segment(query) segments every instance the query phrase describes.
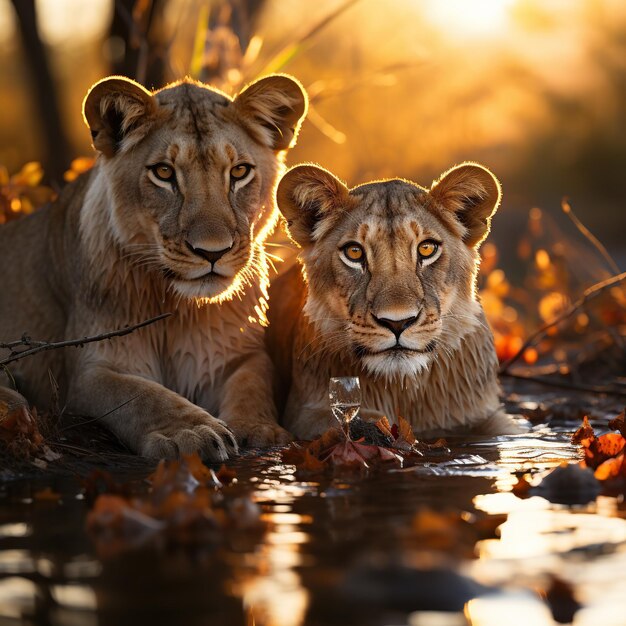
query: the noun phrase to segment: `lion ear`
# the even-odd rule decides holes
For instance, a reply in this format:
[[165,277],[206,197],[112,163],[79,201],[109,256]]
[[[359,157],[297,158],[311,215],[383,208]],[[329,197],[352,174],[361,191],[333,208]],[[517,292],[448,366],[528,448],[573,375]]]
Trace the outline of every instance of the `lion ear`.
[[[347,207],[349,199],[349,190],[343,183],[332,174],[323,168],[311,165],[301,165],[291,168],[282,178],[277,189],[277,206],[287,221],[288,230],[293,240],[303,247],[322,237],[324,233],[334,225],[335,220],[330,218],[336,217],[339,213],[339,209]],[[320,228],[323,223],[325,228]]]
[[108,77],[94,84],[86,95],[83,105],[83,114],[86,124],[90,127],[94,148],[110,158],[123,146],[128,147],[143,138],[149,129],[151,120],[156,110],[156,104],[151,93],[135,81],[124,77]]
[[293,78],[283,75],[272,75],[254,82],[238,95],[235,99],[233,105],[240,115],[243,122],[254,137],[260,142],[277,151],[281,151],[291,147],[295,144],[300,125],[307,111],[308,102],[306,93],[301,85]]
[[429,193],[431,197],[435,199],[439,208],[454,215],[463,228],[462,235],[463,240],[469,247],[478,247],[487,235],[490,229],[491,218],[500,204],[501,196],[501,188],[497,179],[487,168],[475,163],[465,163],[449,170],[433,183]]

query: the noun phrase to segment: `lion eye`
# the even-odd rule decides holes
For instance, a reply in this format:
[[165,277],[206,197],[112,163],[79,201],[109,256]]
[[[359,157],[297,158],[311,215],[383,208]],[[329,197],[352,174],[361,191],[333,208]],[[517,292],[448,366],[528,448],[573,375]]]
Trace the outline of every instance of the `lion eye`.
[[175,172],[173,167],[167,164],[163,163],[158,163],[150,168],[156,177],[160,180],[167,182],[173,182],[175,178]]
[[241,163],[231,168],[230,172],[230,176],[232,180],[237,181],[241,180],[247,177],[253,167],[251,164],[245,163]]
[[439,248],[439,244],[436,242],[431,240],[427,240],[422,242],[418,246],[418,253],[422,259],[426,259],[430,258],[435,255]]
[[363,263],[365,259],[365,252],[361,245],[353,242],[345,245],[342,249],[343,253],[347,260],[358,263]]

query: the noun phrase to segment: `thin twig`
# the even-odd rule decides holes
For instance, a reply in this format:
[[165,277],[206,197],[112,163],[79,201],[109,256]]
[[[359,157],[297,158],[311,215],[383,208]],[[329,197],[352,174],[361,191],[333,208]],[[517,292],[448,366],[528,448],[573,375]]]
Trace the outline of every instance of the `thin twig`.
[[321,31],[341,15],[362,0],[345,0],[342,4],[311,26],[307,31],[297,38],[291,41],[286,45],[269,55],[270,60],[257,75],[261,75],[272,72],[281,71],[283,67],[297,52],[301,50],[303,45],[313,38]]
[[42,345],[44,345],[48,342],[42,341],[35,341],[31,339],[28,335],[24,334],[21,339],[6,343],[0,342],[0,349],[6,349],[13,350],[14,348],[26,346],[31,347],[36,347]]
[[500,374],[504,374],[508,373],[508,368],[522,356],[527,349],[539,339],[543,338],[549,329],[557,325],[570,317],[575,313],[589,301],[612,286],[626,279],[626,272],[622,272],[612,277],[593,285],[584,291],[582,296],[567,309],[551,321],[541,326],[528,337],[519,350],[500,367]]
[[533,382],[544,385],[561,388],[586,392],[611,395],[626,397],[626,391],[612,387],[591,385],[582,383],[575,383],[554,377],[547,378],[530,374],[527,375],[519,372],[514,373],[506,371],[500,374],[501,376]]
[[96,422],[103,419],[123,407],[132,402],[144,394],[146,392],[140,392],[126,401],[103,414],[97,417],[89,419],[84,420],[78,423],[70,424],[61,429],[61,432],[65,432],[65,431],[78,426],[83,426],[92,423]]
[[15,352],[0,361],[0,367],[2,367],[26,357],[36,354],[43,351],[68,347],[81,347],[86,344],[105,340],[116,337],[125,336],[143,327],[147,326],[171,316],[173,313],[165,313],[130,326],[121,329],[79,339],[56,342],[37,342],[36,346],[20,352]]
[[573,212],[567,198],[563,198],[561,205],[562,210],[570,219],[585,238],[593,245],[616,275],[620,272],[620,268],[605,247],[578,218]]

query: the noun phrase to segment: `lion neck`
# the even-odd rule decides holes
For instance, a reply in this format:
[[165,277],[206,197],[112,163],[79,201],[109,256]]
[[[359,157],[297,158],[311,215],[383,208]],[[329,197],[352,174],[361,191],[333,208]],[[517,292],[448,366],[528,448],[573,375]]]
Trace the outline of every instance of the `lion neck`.
[[336,333],[330,334],[316,319],[320,319],[320,315],[302,316],[294,354],[297,365],[309,374],[306,380],[316,380],[323,386],[332,376],[356,376],[360,378],[364,408],[375,409],[393,419],[398,414],[406,418],[416,430],[422,433],[444,428],[448,429],[468,423],[474,415],[479,415],[487,397],[494,398],[494,412],[498,406],[497,395],[499,389],[496,376],[497,362],[491,339],[480,304],[473,300],[453,308],[438,340],[438,348],[429,362],[418,374],[406,375],[400,373],[391,375],[373,374],[364,367],[351,348],[347,347]]

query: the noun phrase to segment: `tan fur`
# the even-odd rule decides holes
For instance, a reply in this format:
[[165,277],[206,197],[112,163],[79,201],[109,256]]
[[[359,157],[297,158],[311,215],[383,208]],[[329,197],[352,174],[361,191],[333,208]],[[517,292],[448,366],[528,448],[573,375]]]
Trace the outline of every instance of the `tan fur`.
[[[316,166],[296,166],[283,177],[277,191],[277,200],[293,239],[301,246],[302,273],[295,268],[272,285],[268,345],[282,379],[289,389],[284,410],[284,424],[296,437],[307,439],[317,436],[334,423],[328,400],[328,383],[331,376],[359,376],[363,398],[361,416],[368,418],[404,416],[419,434],[473,430],[492,433],[518,432],[515,423],[501,411],[496,355],[491,334],[474,290],[479,257],[476,250],[488,232],[491,217],[500,202],[500,187],[493,174],[478,164],[465,164],[449,170],[428,190],[407,181],[393,180],[366,184],[350,190],[330,173]],[[342,248],[351,241],[363,247],[366,260],[362,265],[347,262]],[[429,239],[440,245],[430,260],[418,257],[418,245]],[[405,330],[394,329],[393,323],[406,324]]]
[[[262,345],[269,278],[263,243],[278,217],[272,198],[284,151],[293,144],[306,107],[306,96],[297,82],[285,76],[270,76],[252,85],[233,100],[202,84],[183,80],[153,94],[134,82],[117,76],[97,83],[85,98],[84,114],[100,156],[94,169],[64,190],[57,202],[33,215],[0,228],[0,339],[13,340],[28,332],[33,338],[51,341],[88,336],[134,324],[164,312],[174,313],[169,319],[121,338],[19,360],[1,380],[0,399],[46,406],[50,396],[49,369],[62,387],[62,400],[70,412],[101,420],[135,451],[150,457],[168,457],[199,450],[207,459],[224,459],[238,448],[229,430],[253,446],[288,441],[288,434],[278,426],[271,391],[271,365]],[[163,162],[171,165],[177,174],[175,185],[157,178],[150,167]],[[255,166],[241,182],[231,178],[230,169],[243,162]]]

